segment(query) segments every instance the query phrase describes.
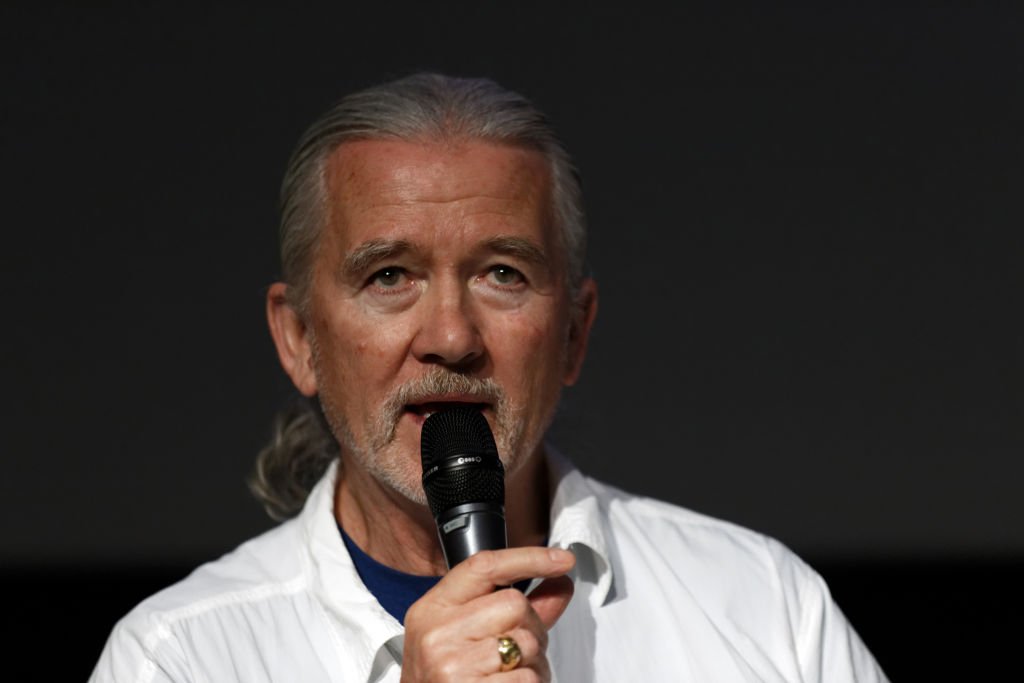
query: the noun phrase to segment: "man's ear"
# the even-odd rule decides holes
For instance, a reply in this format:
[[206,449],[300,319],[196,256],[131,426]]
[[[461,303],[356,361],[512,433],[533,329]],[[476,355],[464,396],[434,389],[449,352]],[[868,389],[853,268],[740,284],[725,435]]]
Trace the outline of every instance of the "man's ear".
[[568,386],[575,384],[581,371],[592,326],[597,312],[598,302],[598,292],[597,283],[591,278],[585,278],[580,287],[577,297],[571,304],[571,315],[565,371],[563,377],[563,385]]
[[269,329],[278,353],[280,363],[300,393],[308,397],[314,396],[317,392],[316,378],[313,368],[310,332],[303,318],[288,301],[286,295],[288,285],[278,282],[271,285],[267,293],[266,307]]

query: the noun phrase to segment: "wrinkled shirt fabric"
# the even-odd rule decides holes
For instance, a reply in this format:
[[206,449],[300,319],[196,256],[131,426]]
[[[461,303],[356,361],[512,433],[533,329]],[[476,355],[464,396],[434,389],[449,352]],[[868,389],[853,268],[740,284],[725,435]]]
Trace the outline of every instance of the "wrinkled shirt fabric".
[[[555,485],[551,509],[550,544],[575,552],[575,597],[550,634],[548,653],[554,682],[593,683],[632,681],[866,683],[888,680],[833,600],[820,576],[779,542],[741,527],[659,501],[631,495],[585,476],[557,454],[548,457]],[[334,464],[312,491],[300,515],[259,536],[141,603],[115,626],[90,679],[92,683],[243,682],[392,682],[400,679],[404,629],[361,583],[335,524],[333,496],[337,468]]]

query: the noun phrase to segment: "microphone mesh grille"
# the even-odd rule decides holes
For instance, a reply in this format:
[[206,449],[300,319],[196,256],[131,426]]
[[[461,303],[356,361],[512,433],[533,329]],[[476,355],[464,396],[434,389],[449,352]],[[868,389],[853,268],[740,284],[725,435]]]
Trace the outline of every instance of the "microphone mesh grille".
[[424,488],[432,513],[435,517],[445,511],[462,504],[478,502],[504,504],[503,470],[478,464],[474,467],[465,466],[458,468],[447,469],[443,467],[431,476],[424,479]]
[[[458,505],[474,502],[490,502],[504,505],[504,472],[490,427],[478,409],[471,407],[456,407],[432,414],[424,422],[421,434],[421,455],[424,474],[423,484],[428,502],[435,517],[446,510]],[[459,457],[473,459],[459,464]]]

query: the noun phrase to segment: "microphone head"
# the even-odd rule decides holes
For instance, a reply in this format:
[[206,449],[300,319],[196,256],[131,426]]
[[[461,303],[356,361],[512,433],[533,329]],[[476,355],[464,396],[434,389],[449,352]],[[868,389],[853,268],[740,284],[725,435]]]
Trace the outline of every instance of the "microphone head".
[[477,408],[467,406],[450,408],[431,414],[423,423],[421,434],[421,455],[423,470],[422,480],[428,503],[435,518],[445,511],[467,503],[491,503],[504,507],[504,470],[498,454],[493,435],[485,418]]

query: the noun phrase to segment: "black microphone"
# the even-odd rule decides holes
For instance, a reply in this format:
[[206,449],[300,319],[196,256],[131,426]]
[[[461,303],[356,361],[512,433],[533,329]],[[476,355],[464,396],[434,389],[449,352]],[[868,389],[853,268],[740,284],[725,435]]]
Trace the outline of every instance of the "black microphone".
[[422,481],[427,500],[437,525],[440,542],[449,569],[480,550],[502,549],[507,547],[507,534],[504,512],[504,470],[488,423],[478,409],[466,406],[449,408],[430,415],[423,423],[421,434]]

